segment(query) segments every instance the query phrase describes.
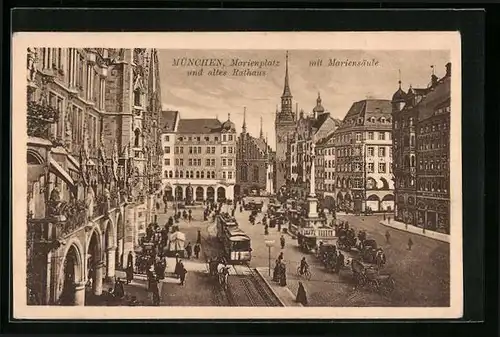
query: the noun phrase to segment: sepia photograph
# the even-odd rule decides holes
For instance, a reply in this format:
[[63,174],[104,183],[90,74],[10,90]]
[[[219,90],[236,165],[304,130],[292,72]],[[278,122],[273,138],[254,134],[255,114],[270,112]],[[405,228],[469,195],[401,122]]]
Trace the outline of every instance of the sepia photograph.
[[21,318],[79,319],[142,318],[268,318],[285,319],[318,318],[459,318],[463,312],[462,237],[462,197],[461,178],[460,34],[452,32],[298,33],[23,33],[13,37],[13,215],[14,317]]

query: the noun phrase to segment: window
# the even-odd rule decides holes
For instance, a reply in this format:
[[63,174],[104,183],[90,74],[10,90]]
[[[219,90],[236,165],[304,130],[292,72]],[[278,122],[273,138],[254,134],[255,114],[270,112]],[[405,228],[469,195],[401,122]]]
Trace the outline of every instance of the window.
[[210,154],[211,153],[211,149],[212,148],[208,147],[206,149],[206,154]]
[[177,157],[175,160],[175,164],[176,166],[179,165],[179,160]]
[[210,166],[210,159],[206,159],[206,164],[204,165],[209,166]]
[[183,166],[183,162],[184,164],[183,159],[179,159],[179,165],[182,166]]
[[233,179],[233,176],[232,171],[229,171],[228,174],[228,179]]
[[[178,172],[180,173],[180,178],[183,178],[184,176],[183,171]],[[187,173],[186,176],[187,178]]]
[[368,140],[374,140],[374,132],[368,132]]
[[170,154],[170,147],[164,147],[164,153],[166,154]]
[[188,139],[188,141],[192,141],[192,136],[189,136]]
[[379,163],[379,173],[386,173],[386,163]]
[[211,166],[215,166],[215,159],[211,159]]
[[392,138],[392,133],[390,132],[388,132],[388,140],[391,140]]
[[217,142],[218,142],[219,138],[218,137],[214,137],[214,141]]
[[222,160],[222,166],[226,166],[226,160],[224,157]]
[[216,149],[214,145],[212,148],[212,154],[215,154],[216,153]]
[[174,149],[174,153],[177,154],[179,153],[179,147],[175,147]]
[[180,154],[183,154],[184,153],[183,148],[184,147],[180,147],[179,150],[180,150]]
[[206,137],[205,135],[204,140],[208,142],[210,139],[207,135]]
[[171,159],[168,158],[164,159],[164,165],[165,165],[169,166],[170,164],[170,160]]
[[389,157],[392,157],[392,147],[389,147]]
[[199,179],[200,177],[200,172],[198,171],[196,171],[196,178]]
[[173,172],[171,169],[169,172],[169,178],[172,178],[173,176]]
[[201,171],[201,179],[204,179],[204,171]]
[[170,136],[169,135],[165,135],[164,140],[167,142],[171,141],[170,140]]
[[226,179],[226,173],[224,170],[222,173],[222,179]]
[[222,148],[222,152],[224,155],[227,151],[227,150],[226,146],[223,146]]
[[368,173],[373,173],[374,171],[374,163],[368,163],[367,170]]
[[380,148],[379,146],[378,152],[378,156],[381,157],[385,157],[386,153],[386,148],[382,146]]
[[258,181],[259,179],[259,168],[258,166],[254,166],[253,169],[253,179],[254,181]]
[[189,154],[192,154],[193,152],[193,151],[192,147],[189,147]]
[[188,166],[192,166],[192,159],[188,159]]
[[175,178],[178,178],[179,176],[179,171],[176,170],[175,173]]
[[194,178],[194,171],[191,171],[189,172],[190,174],[189,178]]
[[226,142],[227,138],[226,140],[226,135],[223,135],[222,137],[222,141]]
[[229,146],[231,147],[228,147],[229,150],[229,154],[233,154],[233,147]]
[[233,135],[229,135],[228,137],[229,141],[233,141]]
[[385,132],[379,132],[379,136],[378,139],[381,140],[385,140]]
[[167,178],[168,178],[168,171],[164,171],[164,177]]
[[196,139],[199,143],[201,140],[201,139],[198,135],[198,137],[196,137]]
[[198,146],[197,151],[198,154],[201,154],[202,152],[202,147],[200,146]]
[[362,134],[359,132],[357,132],[356,135],[356,141],[361,141],[362,139]]
[[373,157],[374,155],[374,147],[368,147],[368,155],[369,157]]
[[232,159],[228,159],[228,166],[232,167],[233,165],[233,160]]
[[215,179],[215,171],[212,171],[211,174],[211,178],[214,179]]

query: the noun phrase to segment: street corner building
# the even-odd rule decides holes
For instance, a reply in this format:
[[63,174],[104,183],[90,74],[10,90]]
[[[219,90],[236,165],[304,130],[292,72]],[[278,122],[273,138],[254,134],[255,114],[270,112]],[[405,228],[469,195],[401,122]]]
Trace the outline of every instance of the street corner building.
[[[100,295],[104,278],[114,278],[116,268],[122,266],[129,252],[133,252],[139,238],[154,215],[154,197],[160,190],[161,149],[158,142],[161,105],[158,58],[156,49],[48,48],[28,48],[27,123],[28,138],[27,145],[28,182],[27,255],[27,303],[31,305],[84,305],[89,296]],[[91,290],[86,287],[90,281],[93,285]]]
[[414,226],[447,234],[450,234],[450,158],[450,105],[451,63],[447,63],[445,69],[444,76],[440,79],[433,71],[430,82],[426,88],[414,88],[410,86],[407,92],[402,90],[400,80],[398,89],[392,99],[393,118],[395,195],[396,199],[395,212],[395,220]]
[[218,201],[233,200],[236,181],[236,131],[234,123],[230,119],[230,114],[226,121],[222,122],[216,118],[204,118],[182,119],[178,111],[162,111],[160,116],[161,144],[163,150],[162,159],[162,188],[168,200],[182,201],[189,204],[202,202],[207,200]]
[[347,113],[340,127],[336,130],[334,135],[336,172],[335,186],[337,208],[342,211],[358,213],[363,212],[391,212],[394,208],[394,201],[392,171],[392,113],[390,100],[380,99],[366,99],[354,103]]
[[247,132],[246,119],[246,108],[244,108],[244,118],[241,132],[237,140],[236,162],[237,166],[236,176],[237,180],[237,184],[235,187],[235,196],[240,197],[246,195],[274,195],[274,154],[263,132],[262,117],[261,120],[260,133],[258,138],[251,135]]

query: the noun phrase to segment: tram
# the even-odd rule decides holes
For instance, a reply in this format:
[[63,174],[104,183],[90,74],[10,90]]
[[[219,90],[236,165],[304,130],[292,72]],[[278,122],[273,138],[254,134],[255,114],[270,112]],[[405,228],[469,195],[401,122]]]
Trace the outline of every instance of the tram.
[[216,221],[218,222],[216,223],[217,229],[217,236],[220,241],[222,241],[225,236],[225,232],[226,228],[238,228],[238,224],[235,218],[230,215],[227,213],[223,213],[218,216]]
[[238,228],[231,228],[227,227],[225,231],[225,235],[223,241],[224,250],[225,256],[228,262],[232,264],[237,263],[244,263],[246,264],[250,262],[252,255],[251,240],[249,236],[245,234],[245,232]]

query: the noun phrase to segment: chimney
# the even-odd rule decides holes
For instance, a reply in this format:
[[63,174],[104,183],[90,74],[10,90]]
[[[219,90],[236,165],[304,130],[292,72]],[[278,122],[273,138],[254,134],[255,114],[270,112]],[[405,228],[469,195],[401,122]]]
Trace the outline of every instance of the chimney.
[[446,77],[450,77],[451,75],[451,64],[452,63],[448,62],[445,67],[446,67]]

